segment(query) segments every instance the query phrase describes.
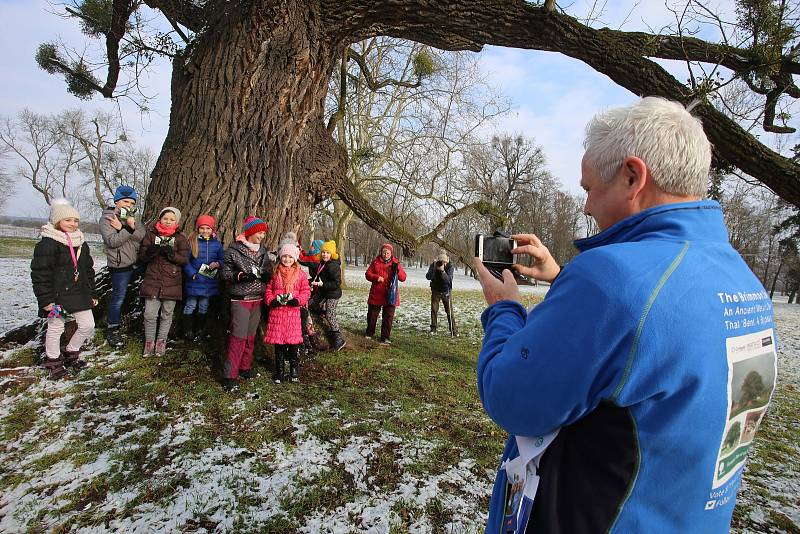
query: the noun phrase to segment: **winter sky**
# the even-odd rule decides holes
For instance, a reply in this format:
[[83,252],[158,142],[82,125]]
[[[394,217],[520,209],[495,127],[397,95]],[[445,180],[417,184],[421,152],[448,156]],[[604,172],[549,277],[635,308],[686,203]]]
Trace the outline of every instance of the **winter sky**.
[[[550,170],[572,192],[579,192],[579,174],[584,124],[599,110],[632,102],[636,97],[578,61],[558,54],[487,46],[480,54],[480,64],[492,81],[512,102],[513,110],[498,122],[495,129],[499,132],[520,133],[534,138],[544,149]],[[0,86],[0,115],[12,116],[24,108],[40,113],[54,113],[79,107],[89,111],[97,109],[120,113],[128,131],[137,143],[150,146],[155,154],[159,152],[167,130],[170,104],[169,85],[171,66],[163,59],[151,70],[147,83],[148,92],[154,96],[149,114],[143,116],[130,101],[110,102],[98,96],[87,103],[68,94],[62,77],[51,75],[38,68],[34,60],[36,48],[41,42],[59,39],[80,49],[86,41],[74,21],[63,19],[52,12],[63,13],[63,6],[43,0],[1,0],[0,8],[0,72],[3,82]],[[573,0],[565,4],[570,14],[585,17],[595,5],[605,5],[600,26],[629,31],[653,31],[674,23],[675,16],[662,0],[619,0],[613,1]],[[8,214],[38,216],[47,212],[44,203],[28,184],[19,183],[14,199],[6,209]],[[707,4],[718,12],[731,13],[732,1],[712,0]],[[685,70],[679,62],[662,62],[683,81],[686,77]]]

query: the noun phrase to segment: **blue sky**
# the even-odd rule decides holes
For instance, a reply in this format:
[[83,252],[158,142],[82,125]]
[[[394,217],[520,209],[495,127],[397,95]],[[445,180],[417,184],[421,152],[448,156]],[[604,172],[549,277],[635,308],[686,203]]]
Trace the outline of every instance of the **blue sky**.
[[[496,130],[532,136],[544,149],[550,170],[570,191],[579,192],[579,169],[584,125],[598,110],[632,102],[636,97],[578,61],[558,54],[488,46],[480,55],[480,64],[491,80],[512,102],[513,110],[498,123]],[[97,97],[88,102],[80,100],[67,93],[62,77],[46,74],[35,64],[34,57],[38,43],[57,39],[80,47],[85,40],[74,23],[51,13],[55,9],[45,0],[1,0],[0,5],[0,48],[6,52],[0,56],[0,72],[3,82],[0,86],[0,115],[12,116],[25,107],[40,113],[51,113],[78,107],[88,110],[100,109],[120,113],[131,136],[140,144],[151,146],[155,154],[159,152],[168,127],[170,64],[162,60],[153,70],[147,82],[148,91],[156,96],[151,105],[152,111],[143,117],[132,103],[123,100],[116,103]],[[616,29],[625,20],[623,29],[630,31],[664,27],[675,19],[662,2],[653,0],[620,0],[609,4],[602,18],[604,25]],[[9,214],[38,216],[46,212],[45,204],[30,187],[20,182],[14,199],[6,209]],[[569,13],[584,16],[595,2],[588,0],[577,0],[569,3]],[[730,12],[731,1],[710,2],[719,12]],[[670,65],[683,80],[682,65]]]

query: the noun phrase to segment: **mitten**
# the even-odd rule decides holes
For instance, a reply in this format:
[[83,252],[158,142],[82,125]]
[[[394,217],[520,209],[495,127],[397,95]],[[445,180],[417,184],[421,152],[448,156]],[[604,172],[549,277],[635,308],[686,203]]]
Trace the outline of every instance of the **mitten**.
[[254,274],[247,272],[238,272],[236,280],[239,283],[247,283],[255,281],[258,278]]
[[277,298],[271,301],[269,305],[270,308],[275,308],[280,306],[281,304],[278,300]]
[[289,300],[288,300],[286,304],[290,306],[299,307],[300,305],[299,301],[297,298],[293,298]]

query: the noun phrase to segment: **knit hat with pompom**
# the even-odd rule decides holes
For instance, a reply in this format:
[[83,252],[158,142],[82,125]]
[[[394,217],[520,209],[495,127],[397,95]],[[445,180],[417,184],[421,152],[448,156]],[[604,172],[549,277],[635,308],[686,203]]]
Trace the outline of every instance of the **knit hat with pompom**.
[[70,203],[67,199],[61,198],[51,201],[51,208],[49,222],[55,226],[62,220],[68,218],[73,218],[80,219],[79,213]]

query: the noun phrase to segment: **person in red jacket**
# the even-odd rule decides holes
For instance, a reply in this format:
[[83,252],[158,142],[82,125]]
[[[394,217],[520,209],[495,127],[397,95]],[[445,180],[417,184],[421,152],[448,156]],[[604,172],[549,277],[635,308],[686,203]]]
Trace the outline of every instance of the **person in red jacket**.
[[372,283],[368,299],[368,308],[366,337],[374,337],[378,314],[382,311],[381,335],[380,339],[381,343],[389,344],[392,326],[396,307],[400,305],[399,282],[406,281],[406,274],[397,257],[393,256],[393,245],[386,243],[381,246],[381,252],[372,262],[365,273],[366,279]]

